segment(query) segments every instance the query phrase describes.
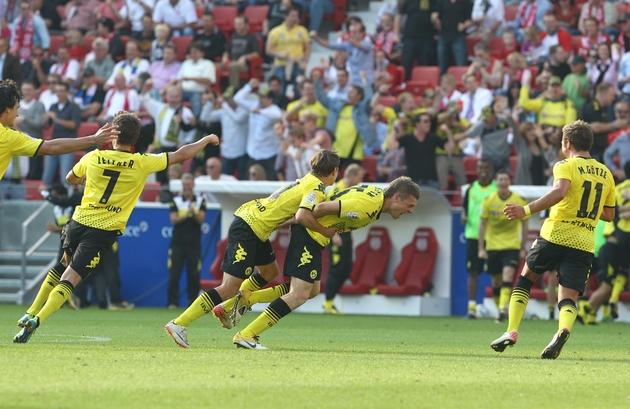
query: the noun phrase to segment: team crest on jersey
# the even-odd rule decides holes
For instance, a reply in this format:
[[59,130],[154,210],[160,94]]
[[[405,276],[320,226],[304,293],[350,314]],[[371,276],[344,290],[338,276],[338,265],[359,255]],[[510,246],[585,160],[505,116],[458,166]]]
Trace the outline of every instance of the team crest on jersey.
[[100,260],[100,252],[97,253],[97,254],[90,262],[86,267],[87,268],[93,269],[99,264]]
[[358,219],[359,217],[359,213],[357,212],[345,212],[344,217],[347,218],[354,219]]

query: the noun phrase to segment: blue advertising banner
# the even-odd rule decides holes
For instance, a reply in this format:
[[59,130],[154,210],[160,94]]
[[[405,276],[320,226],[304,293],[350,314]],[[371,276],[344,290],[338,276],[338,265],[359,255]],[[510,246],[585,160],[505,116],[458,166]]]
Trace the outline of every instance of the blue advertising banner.
[[[150,205],[138,205],[132,213],[123,236],[119,237],[120,273],[122,283],[121,292],[124,299],[143,307],[166,307],[167,301],[167,290],[168,270],[167,266],[168,252],[172,231],[168,206]],[[205,221],[202,225],[202,259],[201,278],[210,278],[209,269],[216,255],[216,245],[220,238],[220,209],[208,208]],[[186,272],[185,267],[180,280],[180,307],[187,307],[186,284]]]

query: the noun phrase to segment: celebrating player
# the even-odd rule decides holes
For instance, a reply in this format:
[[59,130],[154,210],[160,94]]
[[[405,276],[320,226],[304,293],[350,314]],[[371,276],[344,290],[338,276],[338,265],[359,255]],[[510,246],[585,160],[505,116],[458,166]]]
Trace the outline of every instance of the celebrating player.
[[558,296],[559,329],[541,355],[541,359],[557,359],[570,335],[577,313],[576,301],[584,291],[593,259],[594,247],[594,231],[599,219],[612,222],[615,212],[615,192],[614,181],[611,171],[589,155],[593,140],[593,132],[589,124],[578,119],[563,127],[562,150],[567,159],[559,162],[554,166],[554,184],[552,189],[540,198],[525,206],[507,204],[504,212],[510,220],[521,219],[551,207],[550,217],[544,222],[540,235],[534,243],[526,259],[526,263],[511,295],[507,332],[490,344],[496,352],[502,352],[517,341],[518,329],[527,305],[531,288],[536,280],[546,271],[557,271],[559,286]]
[[75,211],[71,221],[66,224],[62,233],[64,241],[63,247],[64,255],[61,261],[49,272],[32,305],[17,323],[22,329],[14,338],[15,343],[26,343],[38,327],[51,315],[56,312],[71,295],[76,285],[93,271],[99,263],[103,253],[110,250],[118,235],[122,234],[131,213],[143,189],[148,175],[166,169],[169,164],[182,162],[193,157],[208,144],[219,145],[219,138],[215,135],[209,135],[194,143],[184,146],[175,152],[150,155],[129,152],[139,137],[141,124],[139,119],[132,113],[121,111],[114,117],[113,125],[120,130],[117,140],[113,141],[114,150],[94,150],[85,155],[66,176],[66,180],[73,184],[85,184],[85,191],[81,204]]

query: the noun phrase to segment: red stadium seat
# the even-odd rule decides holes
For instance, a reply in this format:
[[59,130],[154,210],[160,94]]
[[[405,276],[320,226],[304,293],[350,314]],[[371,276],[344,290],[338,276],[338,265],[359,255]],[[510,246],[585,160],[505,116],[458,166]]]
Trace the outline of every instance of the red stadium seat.
[[470,56],[474,56],[474,47],[477,43],[481,42],[481,38],[477,36],[467,36],[466,39],[467,54]]
[[79,127],[78,132],[77,130],[77,135],[79,138],[92,135],[96,133],[100,128],[100,127],[99,123],[93,122],[82,122]]
[[463,77],[468,70],[469,67],[465,66],[452,66],[448,68],[447,73],[452,75],[454,78],[456,83],[456,87],[459,91],[464,92],[466,91],[463,81]]
[[249,26],[248,33],[257,33],[262,32],[263,24],[267,16],[269,10],[269,6],[265,5],[259,6],[247,6],[244,11],[243,15],[248,18]]
[[193,40],[193,36],[181,36],[179,37],[173,37],[169,40],[177,47],[177,55],[176,59],[179,61],[185,60],[189,47]]
[[405,246],[402,250],[402,258],[393,275],[398,285],[377,284],[378,294],[391,295],[422,295],[432,283],[433,274],[438,248],[438,244],[434,232],[431,228],[421,228],[416,229],[412,242]]
[[468,182],[471,183],[476,180],[478,176],[477,173],[477,164],[480,158],[472,156],[465,156],[463,159],[463,164],[466,174]]
[[578,52],[581,44],[581,40],[582,36],[576,35],[572,36],[571,37],[571,44],[572,50],[576,55]]
[[84,48],[86,51],[88,53],[92,51],[92,44],[94,40],[96,37],[92,35],[86,35],[83,37],[84,47]]
[[496,58],[500,58],[502,54],[502,51],[504,47],[504,43],[503,42],[502,37],[497,36],[490,38],[489,44],[490,52],[492,57]]
[[380,104],[387,107],[392,107],[397,104],[397,97],[393,96],[382,96],[380,97],[379,98],[379,104]]
[[368,294],[372,289],[376,288],[377,284],[382,281],[385,275],[391,249],[391,241],[387,229],[380,227],[372,227],[368,233],[366,241],[362,243],[356,248],[355,259],[352,271],[350,277],[352,284],[343,286],[340,293],[345,294]]
[[65,37],[62,35],[51,35],[50,38],[49,55],[51,56],[55,54],[58,47],[61,45],[65,44]]
[[426,89],[434,89],[435,86],[423,80],[417,81],[419,80],[411,80],[406,82],[405,92],[409,92],[416,96],[421,97]]
[[417,66],[412,69],[411,80],[416,81],[425,81],[432,85],[430,86],[433,88],[439,84],[440,76],[440,72],[439,67],[433,66]]
[[508,5],[510,6],[505,6],[505,10],[504,19],[506,22],[511,21],[513,21],[516,17],[518,9],[518,5]]
[[195,7],[196,15],[199,21],[200,20],[201,20],[205,12],[205,7],[202,5],[196,5]]
[[25,180],[26,188],[26,193],[25,200],[41,200],[43,199],[39,191],[39,185],[45,185],[44,181],[38,180]]
[[322,67],[313,67],[311,70],[310,75],[310,79],[313,80],[314,80],[313,76],[314,72],[319,72],[322,82],[324,82],[324,86],[326,86],[325,82],[324,81],[324,77],[325,69]]
[[371,182],[375,181],[376,177],[376,173],[377,165],[379,157],[376,155],[365,155],[361,164],[362,167],[366,170],[366,174],[364,180],[367,182]]
[[201,289],[205,291],[218,287],[222,283],[223,273],[221,269],[221,265],[228,242],[228,238],[224,238],[217,243],[216,248],[216,255],[214,260],[210,267],[211,279],[206,279],[202,278],[200,281]]
[[147,182],[141,194],[140,200],[146,202],[156,202],[160,192],[161,188],[161,184],[158,182]]
[[225,33],[230,34],[234,32],[234,18],[238,15],[238,11],[237,7],[233,6],[216,6],[213,10],[217,28],[221,31]]

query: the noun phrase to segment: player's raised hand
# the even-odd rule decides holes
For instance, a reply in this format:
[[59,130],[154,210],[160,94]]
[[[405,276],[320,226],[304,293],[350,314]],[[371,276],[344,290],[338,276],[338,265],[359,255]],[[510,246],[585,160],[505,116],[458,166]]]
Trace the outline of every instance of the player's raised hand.
[[525,217],[525,211],[523,206],[515,204],[507,203],[506,202],[506,207],[504,208],[503,213],[507,216],[509,221],[510,220],[521,219]]
[[220,142],[218,136],[214,134],[209,134],[211,135],[208,135],[203,138],[207,145],[208,144],[215,145],[215,146],[219,145]]
[[120,132],[117,125],[113,125],[108,123],[102,127],[93,135],[94,141],[94,145],[100,145],[100,146],[108,144],[116,140]]

